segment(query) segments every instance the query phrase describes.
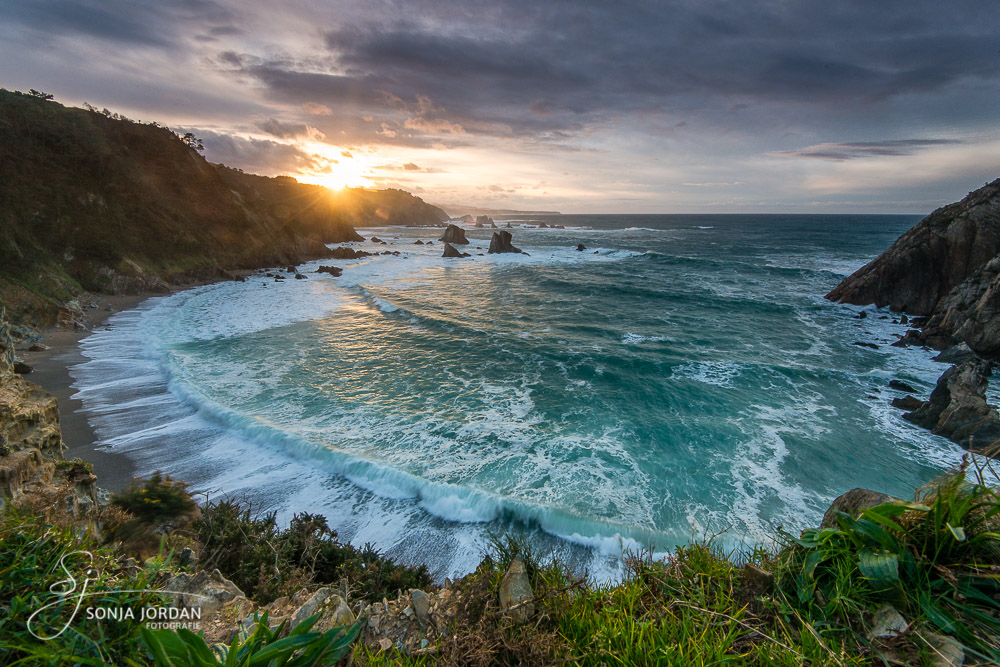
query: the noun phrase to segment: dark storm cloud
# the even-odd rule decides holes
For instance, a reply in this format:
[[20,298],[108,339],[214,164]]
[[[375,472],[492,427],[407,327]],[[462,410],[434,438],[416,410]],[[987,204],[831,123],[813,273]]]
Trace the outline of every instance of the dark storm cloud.
[[[314,156],[291,145],[268,140],[250,139],[194,128],[194,133],[203,140],[206,156],[210,161],[230,165],[236,165],[248,172],[269,175],[290,173],[303,169],[315,169],[320,166]],[[181,130],[187,131],[188,127]]]
[[889,140],[873,142],[824,143],[806,147],[798,150],[774,152],[772,155],[787,157],[808,158],[838,161],[868,157],[885,156],[898,156],[911,155],[923,149],[938,146],[963,143],[961,141],[946,139],[912,139],[908,140]]
[[315,132],[307,125],[303,123],[292,123],[282,122],[271,118],[264,121],[257,122],[256,127],[266,133],[279,138],[288,139],[309,136]]
[[813,107],[812,113],[850,114],[903,95],[938,93],[968,83],[995,83],[1000,74],[998,40],[983,18],[992,14],[991,3],[962,3],[967,12],[936,2],[745,3],[723,2],[542,3],[513,0],[506,2],[448,2],[366,3],[363,11],[347,7],[322,38],[330,59],[329,66],[275,59],[241,63],[240,69],[263,83],[275,96],[328,105],[351,103],[377,113],[401,115],[396,122],[418,132],[547,137],[555,141],[623,113],[670,113],[722,117],[737,104],[757,106],[792,103]]

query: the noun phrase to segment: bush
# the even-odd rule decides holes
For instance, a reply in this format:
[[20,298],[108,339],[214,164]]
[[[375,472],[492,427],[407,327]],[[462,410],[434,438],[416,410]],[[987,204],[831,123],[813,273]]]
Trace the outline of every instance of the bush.
[[432,582],[425,566],[413,568],[397,564],[382,555],[369,544],[362,549],[338,541],[336,531],[330,529],[324,517],[307,513],[295,514],[287,529],[278,528],[274,513],[255,513],[252,507],[226,500],[206,505],[193,527],[197,538],[203,545],[201,565],[206,568],[217,568],[250,597],[265,604],[309,582],[324,584],[344,582],[354,596],[372,601],[395,596],[398,590],[428,587]]
[[111,503],[127,511],[143,523],[158,524],[177,519],[192,512],[197,506],[187,491],[187,484],[163,475],[157,470],[149,479],[135,483],[126,490],[111,497]]

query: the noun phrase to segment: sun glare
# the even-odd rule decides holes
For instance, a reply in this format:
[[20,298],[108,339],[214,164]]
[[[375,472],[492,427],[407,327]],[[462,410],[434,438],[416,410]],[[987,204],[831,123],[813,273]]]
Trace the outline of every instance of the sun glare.
[[316,170],[300,173],[295,176],[301,182],[324,186],[332,190],[338,190],[348,187],[370,187],[374,185],[372,181],[365,176],[366,166],[358,159],[339,156],[335,158],[330,158],[326,165]]

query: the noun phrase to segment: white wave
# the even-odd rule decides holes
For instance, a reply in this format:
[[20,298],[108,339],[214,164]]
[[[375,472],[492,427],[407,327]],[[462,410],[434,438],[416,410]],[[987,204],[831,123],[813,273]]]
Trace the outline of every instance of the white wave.
[[723,361],[721,362],[690,362],[674,368],[670,379],[688,379],[715,386],[726,388],[732,388],[734,379],[738,377],[742,371],[741,365],[735,362]]
[[626,345],[636,345],[648,342],[662,342],[668,339],[663,336],[648,336],[632,333],[625,333],[622,337],[622,343]]

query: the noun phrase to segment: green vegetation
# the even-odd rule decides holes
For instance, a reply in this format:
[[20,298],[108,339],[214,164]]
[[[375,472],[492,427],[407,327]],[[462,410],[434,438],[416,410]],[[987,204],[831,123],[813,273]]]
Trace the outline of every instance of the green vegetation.
[[120,508],[134,516],[139,521],[153,525],[180,517],[193,511],[196,505],[186,490],[187,484],[162,475],[158,470],[149,479],[137,481],[124,491],[111,497],[111,504]]
[[429,586],[433,582],[424,566],[413,568],[399,565],[382,556],[370,544],[361,549],[338,541],[336,531],[330,529],[324,517],[305,513],[295,515],[286,530],[278,527],[273,513],[261,514],[231,501],[208,503],[194,526],[194,531],[203,548],[203,567],[218,569],[258,603],[266,604],[280,596],[290,594],[307,583],[327,584],[345,582],[353,597],[373,601],[395,596],[398,591]]
[[335,664],[346,655],[361,629],[362,621],[347,628],[334,628],[324,633],[310,631],[319,619],[318,614],[306,619],[292,629],[285,638],[280,638],[286,624],[284,620],[274,631],[268,628],[266,613],[259,620],[253,633],[242,642],[236,636],[228,649],[217,653],[210,649],[202,637],[186,629],[172,630],[141,630],[143,642],[149,649],[156,667],[250,667],[256,665],[266,665],[270,667],[310,667]]
[[[167,604],[163,597],[155,593],[122,591],[140,591],[156,588],[158,568],[154,565],[133,575],[123,575],[113,553],[84,534],[76,534],[71,528],[51,525],[34,516],[7,511],[0,523],[0,655],[6,665],[146,665],[148,661],[140,642],[140,623],[138,619],[115,621],[82,620],[98,608],[139,609],[146,606]],[[74,605],[81,603],[72,623]],[[75,591],[69,584],[76,581]],[[60,597],[59,592],[70,593]]]

